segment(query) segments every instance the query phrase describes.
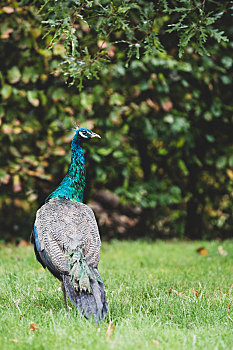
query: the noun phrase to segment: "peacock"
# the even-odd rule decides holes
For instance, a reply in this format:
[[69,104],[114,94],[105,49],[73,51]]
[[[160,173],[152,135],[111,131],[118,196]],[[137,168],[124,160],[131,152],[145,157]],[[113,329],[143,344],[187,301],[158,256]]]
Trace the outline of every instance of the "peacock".
[[98,226],[92,209],[83,203],[83,196],[85,185],[85,161],[83,147],[83,143],[95,137],[100,138],[99,135],[86,128],[82,128],[76,127],[71,146],[71,162],[67,174],[55,190],[46,198],[45,203],[37,212],[31,239],[37,260],[57,278],[61,281],[61,285],[64,296],[65,306],[68,309],[67,298],[67,294],[72,304],[87,318],[93,318],[97,323],[106,317],[107,311],[107,304],[103,282],[98,270],[101,243],[99,233]]

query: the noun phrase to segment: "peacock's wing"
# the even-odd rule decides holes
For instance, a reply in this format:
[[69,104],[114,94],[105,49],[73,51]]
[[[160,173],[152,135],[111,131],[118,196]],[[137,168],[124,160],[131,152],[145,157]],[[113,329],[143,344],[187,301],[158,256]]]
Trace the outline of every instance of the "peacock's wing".
[[34,238],[36,247],[43,262],[57,278],[58,277],[70,272],[69,259],[69,253],[81,248],[88,266],[97,267],[99,260],[101,243],[97,223],[93,211],[85,204],[70,200],[54,198],[46,203],[37,211],[34,230]]

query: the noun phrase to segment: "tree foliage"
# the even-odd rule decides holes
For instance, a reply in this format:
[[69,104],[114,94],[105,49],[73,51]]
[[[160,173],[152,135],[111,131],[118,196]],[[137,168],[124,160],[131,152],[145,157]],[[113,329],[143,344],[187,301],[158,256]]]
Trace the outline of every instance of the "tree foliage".
[[85,199],[91,198],[97,188],[107,188],[119,195],[123,203],[141,206],[144,210],[137,228],[143,236],[148,232],[155,236],[185,236],[193,238],[227,236],[232,233],[232,193],[233,171],[232,144],[232,100],[231,95],[232,73],[232,42],[227,40],[231,37],[233,27],[228,25],[230,17],[230,2],[212,1],[134,1],[47,1],[33,4],[25,1],[7,1],[1,9],[1,105],[0,109],[2,154],[0,175],[1,187],[0,203],[2,212],[1,223],[5,235],[27,236],[36,209],[60,181],[68,168],[70,157],[70,142],[73,134],[72,121],[78,121],[83,125],[94,129],[102,135],[101,143],[87,146],[88,186]]
[[175,32],[178,37],[179,57],[183,56],[185,47],[189,44],[200,55],[210,55],[211,51],[205,44],[211,38],[220,43],[228,42],[228,38],[223,31],[217,27],[219,21],[230,8],[230,2],[189,0],[174,0],[169,2],[165,0],[157,1],[146,1],[142,0],[132,1],[128,0],[102,1],[91,0],[87,1],[79,0],[68,0],[64,1],[48,0],[41,5],[40,13],[44,19],[42,22],[47,30],[46,35],[52,34],[50,44],[51,48],[55,43],[63,42],[66,52],[66,56],[58,68],[67,77],[72,84],[78,81],[81,90],[83,78],[91,79],[99,77],[99,73],[103,68],[105,64],[112,60],[113,54],[111,50],[112,45],[120,51],[120,56],[125,62],[126,68],[132,59],[138,59],[156,54],[160,51],[164,51],[164,46],[160,38],[163,31],[170,33]]

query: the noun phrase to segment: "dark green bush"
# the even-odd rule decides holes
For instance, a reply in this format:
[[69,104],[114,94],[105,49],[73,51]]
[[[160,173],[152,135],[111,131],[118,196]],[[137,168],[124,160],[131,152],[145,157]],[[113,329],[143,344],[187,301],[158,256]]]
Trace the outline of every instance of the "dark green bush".
[[[114,44],[118,35],[118,41],[127,39],[135,28],[130,26],[126,35],[123,30],[124,12],[120,14],[115,4],[115,19],[119,19],[118,30],[108,36],[109,42],[98,59],[94,60],[100,32],[87,29],[83,20],[77,23],[77,35],[80,40],[81,50],[89,49],[91,64],[85,55],[81,58],[87,62],[86,71],[80,72],[79,67],[68,62],[62,73],[57,72],[60,63],[66,60],[65,37],[51,44],[52,32],[43,39],[47,29],[41,26],[42,15],[35,6],[8,1],[1,9],[1,41],[0,46],[1,84],[1,161],[0,179],[1,183],[0,206],[2,211],[0,222],[2,239],[13,237],[28,237],[36,210],[63,177],[68,168],[70,156],[69,149],[73,133],[72,126],[73,120],[94,129],[102,135],[101,143],[87,145],[87,157],[88,185],[86,193],[86,200],[91,198],[96,189],[106,188],[118,194],[123,203],[142,206],[143,213],[136,229],[143,235],[169,237],[174,236],[196,238],[226,237],[232,235],[232,188],[233,178],[232,127],[232,99],[231,95],[232,73],[232,43],[224,39],[221,46],[210,33],[206,44],[199,40],[199,50],[196,41],[199,34],[184,45],[181,28],[168,35],[166,25],[180,22],[179,12],[162,8],[154,21],[157,29],[156,35],[160,40],[159,44],[145,53],[146,45],[138,51],[128,51],[124,43]],[[217,21],[218,31],[224,31],[226,36],[231,37],[233,27],[228,24],[229,14],[226,10]],[[85,86],[81,92],[75,84],[68,88],[65,72],[70,83],[77,78]],[[129,17],[135,25],[138,14],[136,9]],[[183,19],[188,22],[196,16],[194,9],[191,16]],[[136,32],[134,45],[143,33]],[[182,59],[178,59],[179,46],[182,50]],[[205,53],[202,57],[194,51]],[[206,28],[213,29],[206,21]],[[114,20],[111,16],[105,21]],[[99,75],[99,80],[92,77]]]

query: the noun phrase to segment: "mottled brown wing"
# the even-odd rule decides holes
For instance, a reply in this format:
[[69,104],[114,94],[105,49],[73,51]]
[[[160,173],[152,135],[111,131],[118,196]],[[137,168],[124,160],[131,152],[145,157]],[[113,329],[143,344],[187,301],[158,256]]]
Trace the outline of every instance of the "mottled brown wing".
[[85,204],[70,200],[54,198],[46,203],[37,211],[35,224],[41,251],[45,250],[56,269],[61,273],[68,273],[68,267],[67,258],[65,254],[65,250],[74,250],[78,247],[83,247],[87,263],[91,266],[97,267],[99,260],[101,243],[97,223],[93,211]]

